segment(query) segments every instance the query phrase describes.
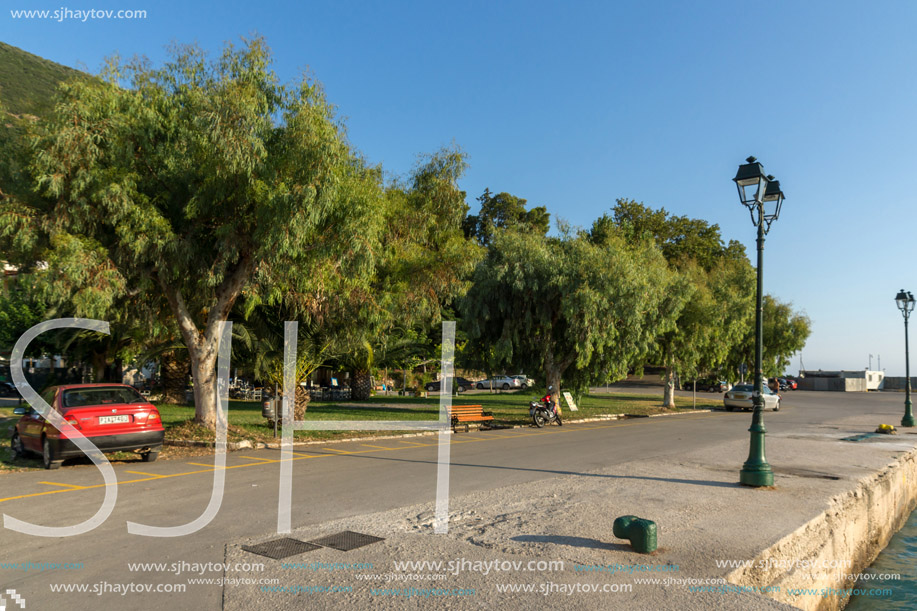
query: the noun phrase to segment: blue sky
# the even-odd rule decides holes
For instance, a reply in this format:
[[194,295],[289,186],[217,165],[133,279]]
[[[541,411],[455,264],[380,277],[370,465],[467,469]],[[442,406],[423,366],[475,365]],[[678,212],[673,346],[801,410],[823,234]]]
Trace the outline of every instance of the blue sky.
[[[149,0],[40,2],[11,0],[0,14],[0,40],[66,65],[97,71],[106,56],[142,54],[160,63],[170,42],[196,42],[215,53],[227,41],[258,32],[274,51],[275,69],[284,81],[307,72],[322,82],[347,123],[351,141],[369,159],[394,174],[407,174],[419,154],[455,143],[467,153],[471,165],[462,183],[471,204],[485,188],[513,193],[574,224],[587,226],[621,197],[717,223],[726,239],[739,239],[754,257],[754,229],[730,181],[743,158],[753,154],[779,179],[788,198],[766,241],[764,290],[808,313],[814,331],[801,355],[807,369],[864,369],[869,354],[878,355],[889,376],[904,374],[903,321],[892,300],[900,287],[917,292],[914,233],[917,88],[916,4],[912,2],[657,2],[364,2],[153,2]],[[146,20],[13,20],[8,9],[142,9]]]

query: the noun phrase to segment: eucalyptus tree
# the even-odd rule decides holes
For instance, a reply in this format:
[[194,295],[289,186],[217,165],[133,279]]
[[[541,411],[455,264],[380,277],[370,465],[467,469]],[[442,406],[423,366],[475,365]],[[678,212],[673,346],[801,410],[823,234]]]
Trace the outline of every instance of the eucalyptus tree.
[[495,363],[543,374],[547,384],[560,389],[561,384],[579,394],[593,384],[624,378],[629,367],[636,365],[652,349],[655,338],[672,323],[673,311],[668,299],[674,278],[657,247],[649,241],[628,242],[617,231],[610,231],[599,242],[562,227],[560,237],[545,238],[515,231],[496,231],[485,259],[476,269],[472,288],[462,301],[464,326],[471,339],[492,338]]
[[220,329],[241,293],[266,302],[287,301],[315,308],[336,297],[325,287],[364,286],[372,267],[381,195],[381,171],[367,166],[351,147],[318,82],[304,80],[284,86],[271,69],[271,56],[260,37],[236,47],[230,44],[212,61],[197,47],[179,47],[161,68],[144,61],[111,61],[100,78],[65,84],[52,116],[36,128],[28,171],[35,190],[6,194],[0,208],[0,247],[17,249],[23,257],[50,261],[62,292],[67,288],[78,314],[102,318],[120,297],[166,304],[191,359],[197,421],[213,428],[216,414],[215,369]]

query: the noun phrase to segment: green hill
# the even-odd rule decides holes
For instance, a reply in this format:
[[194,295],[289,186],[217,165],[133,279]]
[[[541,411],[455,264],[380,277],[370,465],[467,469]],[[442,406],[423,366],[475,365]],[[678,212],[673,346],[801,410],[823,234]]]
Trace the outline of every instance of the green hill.
[[75,77],[85,77],[84,73],[42,58],[7,44],[0,42],[0,102],[6,111],[16,115],[27,115],[44,116],[51,110],[55,93],[60,82]]

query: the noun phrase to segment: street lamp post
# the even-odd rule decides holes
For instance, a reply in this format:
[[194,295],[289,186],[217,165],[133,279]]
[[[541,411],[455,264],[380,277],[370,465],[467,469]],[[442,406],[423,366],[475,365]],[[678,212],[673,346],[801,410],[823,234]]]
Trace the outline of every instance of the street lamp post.
[[766,431],[763,420],[764,397],[763,392],[763,261],[764,236],[769,232],[771,223],[778,219],[784,198],[779,182],[771,175],[765,175],[761,164],[753,157],[749,157],[739,168],[734,180],[738,188],[740,200],[749,210],[753,223],[757,228],[757,268],[755,350],[755,371],[753,401],[754,410],[750,431],[750,448],[749,455],[740,473],[740,484],[757,487],[773,486],[773,472],[765,457],[765,439]]
[[912,427],[916,425],[912,411],[912,404],[910,396],[911,386],[909,371],[908,321],[910,313],[914,310],[915,303],[915,299],[911,292],[906,292],[902,289],[897,295],[895,299],[896,303],[904,318],[905,332],[906,373],[906,382],[905,389],[906,393],[905,406],[905,413],[901,422],[901,427]]

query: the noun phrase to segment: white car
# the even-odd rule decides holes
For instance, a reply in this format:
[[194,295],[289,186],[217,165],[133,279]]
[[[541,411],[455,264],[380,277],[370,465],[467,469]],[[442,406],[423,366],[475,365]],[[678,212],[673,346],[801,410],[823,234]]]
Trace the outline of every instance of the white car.
[[519,379],[503,375],[505,376],[495,376],[494,378],[480,381],[476,383],[476,388],[480,390],[487,389],[497,389],[508,390],[512,388],[517,389],[523,387]]
[[[747,410],[753,410],[754,406],[753,401],[754,389],[754,385],[751,384],[735,385],[732,389],[724,394],[724,405],[726,410],[731,411],[737,408]],[[765,385],[762,392],[764,400],[764,409],[771,409],[777,412],[780,408],[781,397]]]
[[535,386],[535,379],[530,378],[523,374],[512,376],[512,378],[519,380],[521,387],[525,388],[529,388]]

